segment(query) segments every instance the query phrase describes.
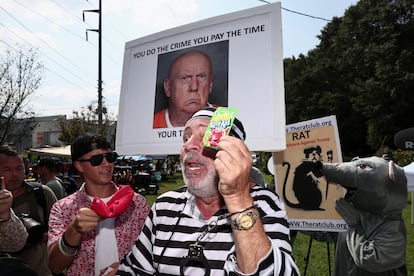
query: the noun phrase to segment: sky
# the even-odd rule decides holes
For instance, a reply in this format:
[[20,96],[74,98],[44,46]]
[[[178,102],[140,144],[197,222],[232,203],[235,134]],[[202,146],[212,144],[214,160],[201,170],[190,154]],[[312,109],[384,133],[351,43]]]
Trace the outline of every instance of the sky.
[[[98,32],[99,21],[98,13],[85,11],[99,9],[99,0],[0,0],[0,60],[7,49],[34,48],[38,50],[40,60],[45,66],[41,87],[34,94],[27,107],[38,116],[66,115],[71,119],[73,111],[77,111],[98,99]],[[117,118],[122,75],[122,68],[125,43],[136,39],[175,27],[205,19],[262,5],[272,1],[244,0],[103,0],[101,8],[102,14],[102,60],[103,100],[112,120]],[[357,0],[288,0],[281,1],[283,52],[283,57],[287,58],[304,54],[313,49],[319,44],[318,36],[322,30],[333,17],[341,17],[349,7],[356,4]]]

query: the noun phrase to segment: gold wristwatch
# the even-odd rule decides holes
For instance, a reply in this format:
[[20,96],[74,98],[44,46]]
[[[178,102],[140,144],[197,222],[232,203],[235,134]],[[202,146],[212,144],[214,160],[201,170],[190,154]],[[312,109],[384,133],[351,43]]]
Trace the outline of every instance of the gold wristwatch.
[[247,230],[251,229],[256,222],[260,215],[256,207],[252,210],[247,212],[244,212],[240,213],[236,219],[231,221],[231,225],[232,229],[237,230]]

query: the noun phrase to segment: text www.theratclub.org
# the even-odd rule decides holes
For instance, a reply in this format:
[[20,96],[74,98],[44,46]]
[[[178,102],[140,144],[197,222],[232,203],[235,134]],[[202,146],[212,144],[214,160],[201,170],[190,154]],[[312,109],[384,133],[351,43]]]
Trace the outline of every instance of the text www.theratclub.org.
[[346,223],[323,222],[319,222],[299,221],[289,221],[289,224],[291,228],[296,229],[313,229],[317,230],[326,229],[330,229],[345,230],[348,228]]

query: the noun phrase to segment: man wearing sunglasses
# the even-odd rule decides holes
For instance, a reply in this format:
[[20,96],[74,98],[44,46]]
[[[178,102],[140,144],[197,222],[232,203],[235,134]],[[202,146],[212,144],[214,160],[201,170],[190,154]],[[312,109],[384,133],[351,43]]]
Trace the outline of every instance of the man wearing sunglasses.
[[86,134],[77,138],[71,146],[71,155],[73,164],[83,177],[84,182],[78,191],[57,202],[52,208],[49,221],[49,266],[53,273],[60,273],[67,268],[67,275],[100,275],[109,268],[119,262],[120,258],[130,250],[138,235],[149,212],[149,207],[144,197],[136,193],[128,186],[119,186],[112,182],[114,164],[117,158],[117,154],[111,150],[110,144],[104,137]]

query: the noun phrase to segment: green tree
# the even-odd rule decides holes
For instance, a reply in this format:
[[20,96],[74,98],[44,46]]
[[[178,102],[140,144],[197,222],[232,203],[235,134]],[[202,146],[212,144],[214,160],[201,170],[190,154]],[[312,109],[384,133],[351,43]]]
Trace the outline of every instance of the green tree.
[[27,133],[27,129],[20,129],[20,132],[16,133],[17,129],[13,129],[13,137],[11,137],[11,125],[19,119],[33,117],[33,113],[27,106],[31,98],[40,85],[43,77],[44,67],[39,58],[38,51],[32,48],[28,50],[22,47],[18,49],[8,49],[0,58],[0,144],[7,142],[17,143],[14,140]]
[[389,0],[360,0],[355,6],[351,6],[342,18],[335,18],[324,28],[319,36],[320,44],[305,56],[285,60],[285,75],[287,106],[287,117],[289,123],[333,114],[337,116],[343,152],[348,155],[360,155],[364,148],[378,149],[383,142],[392,148],[393,136],[397,131],[412,126],[412,108],[414,104],[414,95],[411,91],[414,87],[414,37],[414,5],[412,0],[393,1]]
[[[68,120],[64,119],[60,120],[61,134],[58,139],[67,144],[71,144],[75,138],[81,134],[86,133],[98,133],[98,117],[97,102],[93,101],[88,106],[82,107],[80,111],[72,111],[73,118]],[[111,133],[108,133],[112,122],[106,108],[103,108],[103,118],[102,129],[100,133],[102,135],[107,136]]]

